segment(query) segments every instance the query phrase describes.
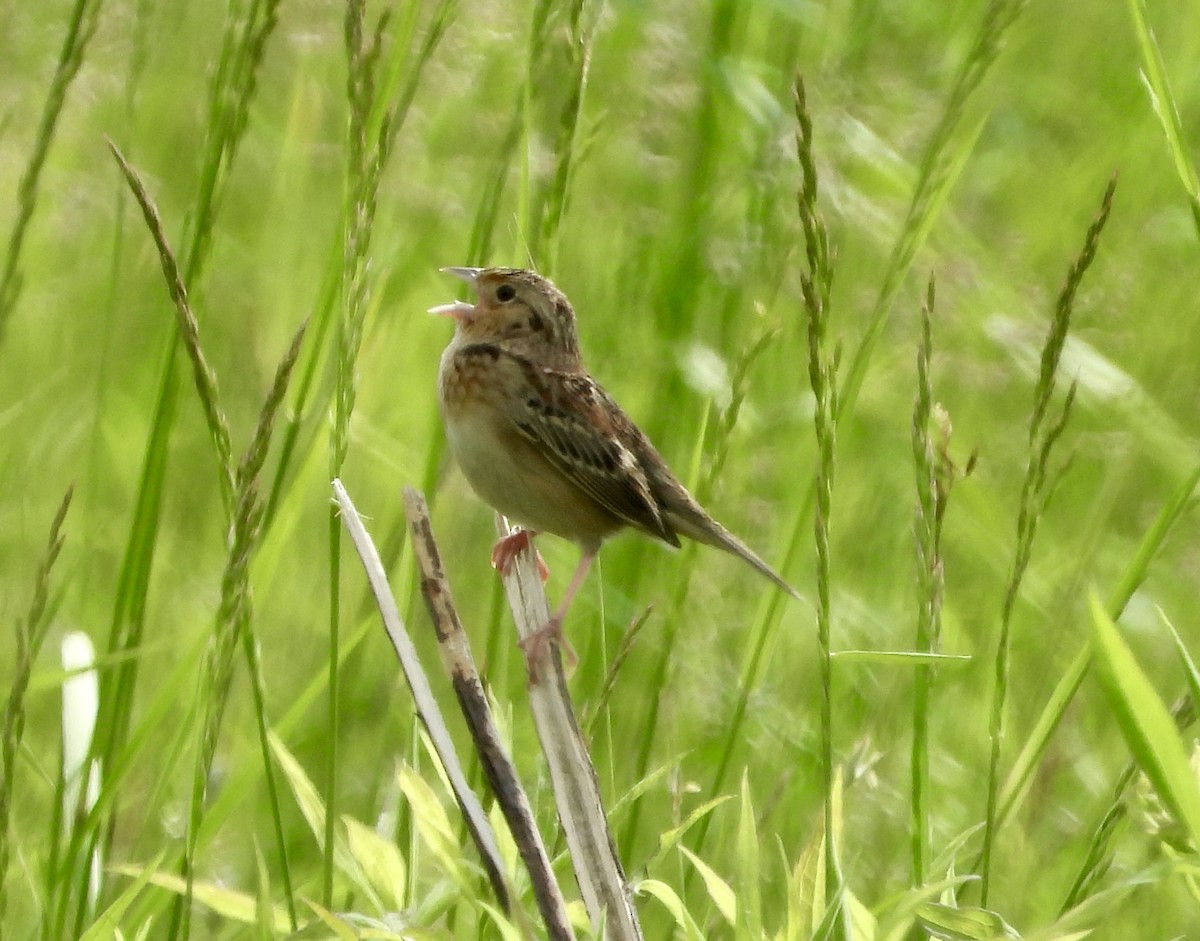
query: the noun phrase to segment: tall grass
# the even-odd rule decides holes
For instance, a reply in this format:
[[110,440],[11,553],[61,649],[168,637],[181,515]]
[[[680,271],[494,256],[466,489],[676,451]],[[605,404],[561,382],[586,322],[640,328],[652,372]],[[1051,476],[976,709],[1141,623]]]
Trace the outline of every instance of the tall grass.
[[836,418],[838,411],[837,363],[829,335],[830,305],[833,271],[828,231],[818,207],[818,186],[812,118],[808,110],[803,80],[798,77],[793,94],[798,128],[796,136],[801,178],[797,202],[805,249],[805,267],[800,280],[808,337],[808,374],[814,400],[814,428],[816,449],[814,539],[816,552],[817,638],[821,688],[820,749],[824,805],[823,821],[826,901],[832,909],[841,891],[841,878],[834,824],[834,763],[833,720],[834,698],[832,663],[832,580],[831,535],[834,479],[836,463]]
[[[370,252],[382,178],[424,69],[444,32],[455,5],[453,0],[443,0],[437,7],[424,42],[414,55],[409,48],[414,18],[395,32],[385,52],[389,13],[380,14],[369,36],[365,2],[348,3],[344,23],[348,99],[347,158],[341,268],[341,315],[338,321],[335,393],[328,473],[333,480],[341,475],[349,444],[349,427],[357,396],[357,362],[375,280],[370,271]],[[332,504],[329,511],[329,559],[330,573],[328,709],[329,731],[325,785],[326,827],[324,843],[326,850],[322,898],[326,907],[333,906],[334,830],[338,810],[337,783],[340,771],[337,747],[340,703],[339,668],[341,646],[340,553],[342,527]],[[405,68],[409,69],[407,86],[395,101]]]
[[16,306],[23,286],[21,263],[27,232],[39,198],[41,177],[71,87],[84,61],[88,46],[96,30],[101,6],[100,0],[75,0],[66,26],[53,77],[43,103],[35,137],[21,175],[17,193],[17,205],[0,274],[0,345],[3,344],[9,321]]
[[[918,585],[918,611],[913,649],[918,653],[936,656],[940,651],[946,581],[943,534],[950,493],[958,471],[950,455],[951,421],[943,406],[935,402],[931,371],[936,280],[931,275],[921,311],[921,337],[917,352],[917,392],[913,408],[912,438],[916,476],[916,502],[914,523]],[[935,677],[934,664],[920,663],[915,669],[913,686],[910,832],[913,886],[927,882],[928,866],[932,854],[930,809],[932,805],[930,765],[931,727],[930,706]],[[969,461],[963,473],[970,474],[971,465]]]
[[[106,675],[101,690],[101,714],[95,748],[103,767],[111,767],[127,746],[139,676],[139,660],[135,653],[144,641],[146,601],[158,537],[171,430],[176,414],[178,391],[176,342],[170,342],[163,357],[137,492],[137,503],[116,589],[107,653],[122,660],[116,672]],[[208,113],[197,192],[181,263],[173,263],[168,284],[196,292],[206,263],[224,184],[244,133],[265,48],[275,24],[275,3],[253,3],[245,10],[229,8],[217,66],[209,88]],[[227,514],[233,509],[228,437],[213,411],[215,399],[202,394],[217,449],[220,490]],[[65,864],[83,877],[87,855],[74,842]],[[113,831],[113,820],[98,821],[88,840],[107,843]],[[200,388],[208,387],[210,378],[196,365]],[[64,924],[66,906],[59,906],[58,926]],[[78,932],[83,912],[79,907],[73,920]],[[187,916],[177,907],[174,925]]]
[[216,377],[201,347],[198,326],[156,208],[137,173],[114,146],[114,154],[139,205],[157,248],[167,286],[178,315],[179,331],[193,369],[194,380],[217,457],[218,481],[228,525],[228,559],[222,580],[221,601],[205,671],[209,688],[201,697],[208,706],[203,721],[193,781],[182,867],[185,889],[172,921],[172,935],[188,937],[195,859],[211,770],[217,749],[237,644],[241,641],[246,654],[254,696],[264,776],[269,794],[289,914],[294,929],[296,919],[267,733],[262,676],[252,625],[248,559],[259,538],[263,511],[258,494],[258,477],[264,465],[279,406],[298,355],[306,324],[298,330],[277,371],[250,444],[235,473],[228,423],[220,403]]
[[982,903],[987,904],[993,863],[992,854],[998,820],[998,801],[1001,781],[999,767],[1009,684],[1011,623],[1015,602],[1030,561],[1036,533],[1061,472],[1052,470],[1050,463],[1057,443],[1068,423],[1077,391],[1076,383],[1071,384],[1056,414],[1048,415],[1057,386],[1059,366],[1077,295],[1084,275],[1095,258],[1099,238],[1111,211],[1116,185],[1114,176],[1105,191],[1098,215],[1087,231],[1082,249],[1070,269],[1057,302],[1041,354],[1039,375],[1034,390],[1034,402],[1029,424],[1027,465],[1021,492],[1014,556],[1003,600],[995,661],[995,674],[989,725],[990,751],[987,800],[980,871]]
[[[4,712],[3,727],[0,734],[0,872],[7,873],[12,854],[12,838],[10,823],[16,777],[16,757],[23,738],[27,717],[26,699],[35,661],[46,637],[49,626],[47,615],[51,572],[65,542],[62,530],[74,491],[68,488],[50,526],[48,542],[35,574],[33,594],[27,614],[17,622],[15,633],[14,674]],[[0,890],[0,924],[4,919],[7,908],[8,892]]]

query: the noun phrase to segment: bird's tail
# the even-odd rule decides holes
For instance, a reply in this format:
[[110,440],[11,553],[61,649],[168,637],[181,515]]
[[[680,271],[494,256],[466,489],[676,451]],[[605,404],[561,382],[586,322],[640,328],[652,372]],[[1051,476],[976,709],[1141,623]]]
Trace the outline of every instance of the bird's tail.
[[665,515],[667,523],[677,532],[697,541],[723,550],[743,560],[789,595],[797,599],[803,597],[780,574],[737,537],[706,514],[698,505],[681,507],[671,506],[666,508]]

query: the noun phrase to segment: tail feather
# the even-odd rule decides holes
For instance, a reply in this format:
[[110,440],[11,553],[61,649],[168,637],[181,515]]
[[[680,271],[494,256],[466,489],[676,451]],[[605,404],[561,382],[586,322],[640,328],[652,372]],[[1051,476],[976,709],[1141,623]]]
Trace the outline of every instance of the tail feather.
[[743,560],[789,595],[797,599],[803,597],[787,581],[743,542],[713,519],[675,477],[663,459],[644,435],[629,422],[628,428],[631,438],[629,444],[637,457],[660,511],[664,528],[725,551]]
[[736,536],[706,514],[698,505],[680,509],[673,507],[666,508],[664,515],[668,524],[677,532],[699,542],[716,547],[743,560],[793,598],[802,599],[800,593],[793,587],[773,568]]

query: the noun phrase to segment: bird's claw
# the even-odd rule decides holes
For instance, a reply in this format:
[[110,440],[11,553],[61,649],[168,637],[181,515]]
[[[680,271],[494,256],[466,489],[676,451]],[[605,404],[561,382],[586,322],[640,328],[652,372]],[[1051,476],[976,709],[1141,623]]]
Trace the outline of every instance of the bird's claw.
[[542,627],[527,635],[518,642],[525,656],[531,683],[537,683],[539,679],[538,664],[548,662],[552,645],[557,645],[565,660],[568,674],[573,672],[578,663],[578,656],[564,634],[562,616],[555,615]]
[[529,548],[533,548],[540,576],[543,582],[549,580],[550,572],[548,567],[538,551],[533,546],[533,533],[524,529],[520,529],[500,538],[493,548],[491,555],[491,564],[501,575],[506,576],[510,573],[512,565],[517,555]]

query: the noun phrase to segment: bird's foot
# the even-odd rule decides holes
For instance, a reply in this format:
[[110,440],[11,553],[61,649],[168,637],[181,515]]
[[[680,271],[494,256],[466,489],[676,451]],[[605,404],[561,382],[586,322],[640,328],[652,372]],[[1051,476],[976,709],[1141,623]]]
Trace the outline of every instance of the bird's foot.
[[[528,530],[521,529],[499,539],[494,546],[491,555],[491,565],[502,575],[506,576],[510,573],[513,562],[516,556],[527,549],[533,547],[533,539],[534,533]],[[548,567],[535,547],[534,552],[540,576],[543,582],[549,580],[550,572]]]
[[520,640],[519,645],[525,655],[531,683],[537,683],[540,675],[539,664],[549,664],[552,645],[557,646],[564,656],[568,673],[572,673],[578,663],[578,656],[564,634],[562,617],[556,614],[543,626]]

